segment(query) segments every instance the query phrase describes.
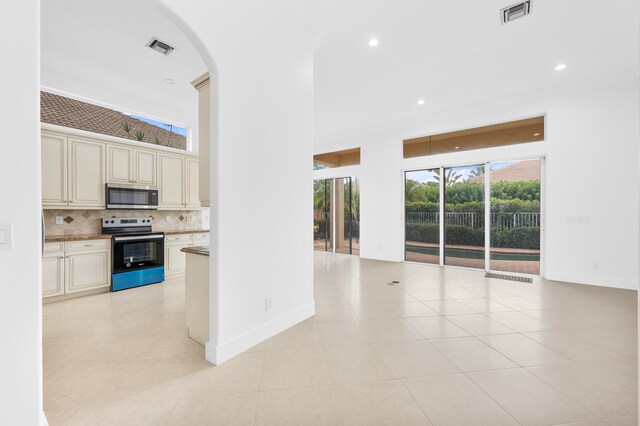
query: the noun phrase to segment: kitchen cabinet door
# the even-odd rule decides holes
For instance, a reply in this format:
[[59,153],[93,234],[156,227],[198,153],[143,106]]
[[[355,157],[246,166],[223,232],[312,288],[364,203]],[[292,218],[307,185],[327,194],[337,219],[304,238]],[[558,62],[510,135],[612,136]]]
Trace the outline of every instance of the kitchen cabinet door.
[[101,143],[92,142],[75,139],[70,139],[68,145],[69,152],[70,206],[85,208],[105,208],[105,145]]
[[65,137],[47,133],[43,133],[41,137],[41,161],[42,173],[41,177],[42,189],[42,203],[43,207],[62,207],[67,205],[67,140]]
[[100,250],[91,252],[80,252],[73,254],[67,256],[65,265],[66,273],[66,293],[71,293],[85,290],[101,288],[110,286],[110,278],[111,274],[110,263],[110,250]]
[[185,156],[171,155],[172,154],[158,153],[158,159],[159,209],[177,210],[184,209],[186,205],[184,192],[185,188]]
[[64,266],[65,264],[64,259],[64,255],[60,253],[51,256],[45,255],[42,266],[42,297],[45,298],[64,294],[65,288],[64,281],[65,277]]
[[186,198],[186,208],[190,210],[201,209],[199,198],[200,197],[199,190],[199,160],[196,158],[186,158],[186,186],[185,190]]
[[152,151],[135,149],[134,154],[134,169],[135,173],[134,178],[136,183],[142,185],[156,186],[156,153]]
[[186,269],[186,254],[180,250],[188,246],[191,244],[186,243],[182,244],[165,245],[165,277],[173,277],[184,274]]
[[134,179],[133,174],[133,151],[132,149],[115,145],[107,145],[107,183],[126,184],[133,183]]

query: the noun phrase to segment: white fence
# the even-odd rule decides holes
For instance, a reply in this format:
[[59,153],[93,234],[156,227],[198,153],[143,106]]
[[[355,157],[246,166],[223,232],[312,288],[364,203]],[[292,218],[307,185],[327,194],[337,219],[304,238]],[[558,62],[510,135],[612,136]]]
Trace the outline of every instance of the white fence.
[[[540,212],[504,212],[500,213],[491,213],[491,226],[500,229],[510,229],[516,227],[540,227]],[[476,228],[480,228],[484,226],[484,214],[479,213],[457,212],[447,212],[445,215],[445,222],[449,225],[461,225]],[[406,224],[412,224],[431,223],[438,224],[440,220],[440,214],[429,212],[411,212],[406,214]]]

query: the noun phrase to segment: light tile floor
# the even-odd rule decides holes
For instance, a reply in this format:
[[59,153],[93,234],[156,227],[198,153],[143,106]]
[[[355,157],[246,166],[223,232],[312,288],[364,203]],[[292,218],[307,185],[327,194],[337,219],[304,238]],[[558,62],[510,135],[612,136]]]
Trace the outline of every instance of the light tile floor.
[[[44,347],[45,409],[50,425],[404,425],[637,425],[637,292],[543,281],[531,284],[485,279],[482,272],[405,263],[381,262],[315,252],[315,286],[317,315],[215,368],[203,360],[203,347],[185,337],[184,319],[184,283],[180,281],[44,305]],[[393,280],[401,281],[395,286],[386,285]]]

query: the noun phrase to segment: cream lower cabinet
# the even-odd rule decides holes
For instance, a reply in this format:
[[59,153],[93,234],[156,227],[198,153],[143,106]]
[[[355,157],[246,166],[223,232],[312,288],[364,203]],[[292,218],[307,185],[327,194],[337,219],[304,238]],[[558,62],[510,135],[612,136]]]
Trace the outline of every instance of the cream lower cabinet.
[[165,257],[164,261],[165,265],[165,277],[175,277],[184,274],[186,267],[186,260],[185,253],[181,252],[182,248],[190,246],[192,242],[191,234],[180,234],[178,235],[169,235],[165,237]]
[[111,284],[111,239],[99,239],[97,240],[76,241],[64,243],[46,243],[43,258],[43,298],[58,296],[105,288],[109,288]]
[[91,290],[110,286],[111,276],[111,239],[104,239],[102,240],[97,240],[69,242],[65,244],[65,252],[66,256],[65,267],[65,293],[70,293],[87,290]]
[[45,298],[55,296],[63,295],[65,291],[65,266],[64,243],[45,243],[42,268],[42,297]]
[[180,250],[185,247],[207,245],[209,244],[209,233],[193,233],[190,234],[167,235],[165,238],[165,277],[174,277],[184,275],[186,268],[186,254]]

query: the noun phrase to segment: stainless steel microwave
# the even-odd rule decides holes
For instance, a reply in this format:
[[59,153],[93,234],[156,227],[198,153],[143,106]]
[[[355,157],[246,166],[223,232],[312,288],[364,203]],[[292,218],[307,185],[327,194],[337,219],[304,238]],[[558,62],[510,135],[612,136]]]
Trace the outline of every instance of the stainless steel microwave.
[[129,210],[142,209],[158,209],[158,188],[153,186],[148,186],[125,184],[106,184],[106,209],[125,209]]

